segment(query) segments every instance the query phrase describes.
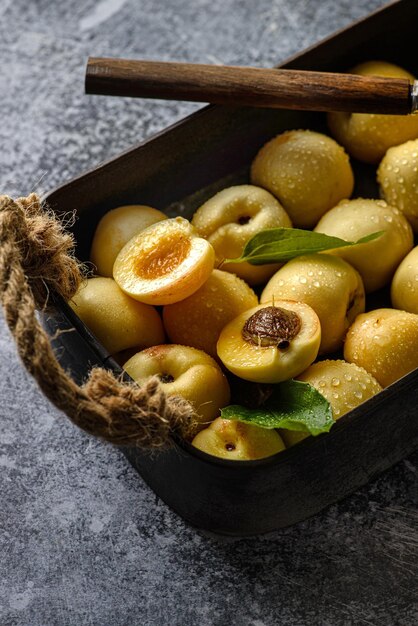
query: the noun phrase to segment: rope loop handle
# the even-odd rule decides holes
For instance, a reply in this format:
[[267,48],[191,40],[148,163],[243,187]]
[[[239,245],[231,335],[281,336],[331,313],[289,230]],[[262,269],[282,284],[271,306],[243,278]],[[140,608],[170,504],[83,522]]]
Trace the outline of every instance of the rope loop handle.
[[171,443],[170,433],[177,432],[187,438],[193,430],[194,412],[190,403],[180,397],[168,396],[163,392],[158,379],[154,376],[143,386],[118,380],[110,371],[97,367],[92,369],[87,380],[82,386],[78,386],[58,363],[47,334],[36,317],[36,309],[45,310],[49,304],[49,294],[53,291],[70,301],[83,279],[80,263],[74,258],[74,240],[51,210],[42,205],[37,194],[15,200],[7,196],[0,196],[0,302],[3,306],[6,322],[16,342],[18,353],[29,373],[35,378],[46,397],[69,417],[73,423],[88,433],[117,445],[129,445],[150,449],[161,448]]

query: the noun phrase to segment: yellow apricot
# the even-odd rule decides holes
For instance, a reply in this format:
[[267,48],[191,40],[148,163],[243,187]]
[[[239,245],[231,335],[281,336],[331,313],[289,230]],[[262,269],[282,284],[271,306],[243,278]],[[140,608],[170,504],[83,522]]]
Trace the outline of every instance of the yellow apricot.
[[[331,406],[334,420],[338,420],[345,414],[378,393],[382,388],[378,382],[363,368],[343,360],[325,360],[313,364],[296,379],[308,383],[314,387],[327,399]],[[288,448],[309,436],[306,432],[281,429],[280,433]]]
[[363,283],[359,273],[350,265],[341,258],[327,254],[310,254],[295,258],[287,263],[270,279],[260,297],[261,303],[275,302],[281,299],[292,299],[304,302],[313,308],[318,316],[321,324],[321,340],[320,353],[325,354],[338,350],[342,345],[345,334],[357,315],[365,310],[365,297]]
[[220,409],[227,405],[230,399],[230,393],[228,381],[218,365],[211,357],[202,351],[191,347],[171,344],[154,346],[138,353],[125,363],[124,368],[133,379],[140,384],[145,382],[150,376],[159,376],[163,390],[169,395],[178,395],[189,401],[196,411],[199,424],[197,429],[203,428],[219,414]]
[[161,318],[154,307],[135,301],[124,293],[113,279],[105,277],[94,277],[86,280],[81,286],[70,302],[70,306],[108,351],[112,354],[134,347],[140,349],[164,342],[164,332]]
[[123,291],[135,299],[145,303],[159,305],[170,304],[186,298],[199,289],[212,273],[215,257],[214,251],[209,242],[197,235],[195,230],[187,220],[181,217],[176,217],[152,225],[131,239],[118,254],[113,268],[114,278]]
[[414,232],[418,233],[418,139],[407,142],[401,145],[390,148],[384,157],[379,166],[377,174],[377,178],[380,185],[381,196],[390,204],[397,207],[405,216],[413,228]]
[[343,149],[332,138],[317,132],[306,130],[291,130],[278,135],[263,146],[253,161],[251,168],[251,181],[255,184],[268,189],[281,203],[295,226],[302,228],[312,228],[323,214],[341,200],[350,197],[353,191],[354,179],[348,156]]
[[262,266],[257,266],[246,263],[222,263],[226,258],[237,258],[241,256],[245,245],[250,238],[264,229],[280,227],[290,228],[292,224],[286,212],[277,200],[268,191],[252,185],[240,185],[227,188],[221,191],[204,203],[195,213],[192,219],[192,223],[196,228],[200,235],[208,240],[215,250],[217,265],[222,264],[222,270],[234,273],[245,280],[251,285],[263,283],[278,269],[279,264],[270,264]]
[[415,246],[403,260],[398,267],[394,275],[391,286],[391,300],[394,308],[403,310],[412,313],[418,314],[418,246]]
[[118,254],[123,247],[132,237],[152,224],[168,218],[165,214],[158,210],[148,206],[142,205],[127,205],[121,206],[106,213],[99,222],[94,235],[91,250],[91,260],[97,269],[97,273],[101,276],[109,277],[113,277],[113,264]]
[[242,312],[257,305],[258,299],[254,292],[242,279],[231,273],[219,270],[213,270],[212,274],[202,287],[189,297],[179,302],[165,306],[163,312],[163,321],[168,337],[173,343],[187,345],[203,350],[213,357],[217,358],[216,344],[220,333],[226,324]]
[[384,200],[363,199],[358,199],[342,201],[335,207],[326,213],[316,226],[315,231],[347,240],[354,241],[378,231],[383,231],[383,236],[363,244],[335,249],[331,253],[344,259],[360,273],[367,293],[380,289],[390,282],[396,268],[413,246],[413,233],[410,225],[402,213],[395,207],[388,205]]
[[[340,112],[328,113],[328,124],[332,134],[346,149],[351,156],[367,163],[378,163],[390,147],[401,144],[407,141],[418,137],[418,116],[413,115],[403,116]],[[400,78],[405,78],[414,81],[414,76],[402,68],[393,64],[382,61],[370,61],[358,65],[352,69],[351,73],[366,76],[376,76]]]
[[265,429],[254,425],[232,420],[227,420],[220,417],[213,421],[211,425],[197,434],[192,442],[193,446],[213,456],[236,461],[255,460],[270,456],[284,450],[285,446],[278,432],[272,429]]
[[304,303],[287,300],[278,300],[271,304],[260,305],[242,313],[224,327],[220,335],[217,345],[218,356],[228,370],[239,377],[253,382],[274,383],[290,379],[303,371],[314,361],[318,353],[321,336],[320,322],[314,310]]
[[403,311],[387,308],[381,308],[358,316],[348,331],[344,347],[344,360],[355,363],[368,371],[384,388],[418,367],[418,315]]

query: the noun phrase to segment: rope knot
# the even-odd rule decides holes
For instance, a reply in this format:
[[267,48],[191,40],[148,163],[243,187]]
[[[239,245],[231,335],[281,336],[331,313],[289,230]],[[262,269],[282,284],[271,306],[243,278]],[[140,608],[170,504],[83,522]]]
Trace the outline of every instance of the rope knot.
[[[96,367],[91,373],[88,380],[84,386],[84,390],[90,399],[95,401],[101,408],[102,413],[107,418],[100,421],[103,430],[100,434],[103,438],[110,439],[119,445],[127,445],[151,448],[160,448],[168,443],[170,432],[176,432],[188,440],[195,432],[196,423],[194,411],[190,404],[182,398],[166,396],[157,377],[152,377],[144,384],[140,386],[135,383],[129,383],[116,379],[111,372]],[[98,433],[98,419],[94,419],[94,433]]]
[[19,262],[28,281],[36,303],[39,308],[46,308],[50,291],[55,291],[68,301],[75,293],[82,279],[79,264],[73,256],[74,240],[71,234],[65,232],[63,227],[51,210],[47,210],[41,203],[37,194],[33,193],[28,196],[14,200],[7,196],[0,196],[0,245],[8,248],[9,262],[10,267]]

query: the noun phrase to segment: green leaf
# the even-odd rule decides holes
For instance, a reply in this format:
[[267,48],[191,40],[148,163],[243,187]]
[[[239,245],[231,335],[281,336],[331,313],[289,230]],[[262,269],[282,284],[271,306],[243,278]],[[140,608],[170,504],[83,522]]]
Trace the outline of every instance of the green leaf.
[[285,262],[301,255],[309,254],[337,248],[363,244],[378,238],[385,232],[383,231],[376,232],[362,238],[355,242],[348,241],[321,233],[301,229],[289,228],[274,228],[263,230],[255,235],[247,242],[241,256],[235,259],[226,259],[225,262],[231,262],[235,263],[248,262],[254,265],[260,265],[271,263]]
[[256,425],[267,429],[282,428],[290,430],[307,432],[314,436],[324,432],[328,432],[334,423],[331,406],[324,396],[309,384],[301,381],[290,380],[274,385],[274,391],[264,406],[254,409],[233,405],[221,409],[222,419],[236,420]]

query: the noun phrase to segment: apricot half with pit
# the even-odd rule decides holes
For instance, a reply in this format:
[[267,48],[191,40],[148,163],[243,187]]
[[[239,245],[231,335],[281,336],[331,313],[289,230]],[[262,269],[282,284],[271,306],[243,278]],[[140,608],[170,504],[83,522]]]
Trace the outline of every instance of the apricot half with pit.
[[114,278],[123,291],[133,298],[145,303],[159,305],[170,304],[184,299],[199,289],[209,277],[213,269],[215,258],[214,250],[209,242],[198,236],[192,225],[185,218],[177,217],[154,224],[131,239],[122,249],[116,259],[113,269]]
[[318,316],[321,324],[321,341],[320,352],[324,354],[338,350],[342,345],[345,334],[357,315],[365,310],[365,297],[362,279],[357,271],[342,259],[328,254],[310,254],[295,258],[287,263],[272,277],[262,293],[260,300],[262,303],[275,302],[284,298],[297,300],[305,303],[314,309]]
[[154,208],[144,205],[125,205],[114,209],[105,214],[97,226],[93,239],[91,250],[91,260],[97,269],[97,273],[101,276],[108,277],[113,277],[113,264],[118,254],[125,244],[135,235],[151,225],[167,218],[165,214]]
[[82,285],[69,303],[71,307],[108,351],[111,355],[135,346],[138,350],[164,342],[164,331],[161,319],[156,309],[149,305],[134,300],[125,294],[111,277],[94,277],[86,280]]
[[[308,383],[314,387],[327,399],[331,406],[334,420],[337,420],[345,414],[378,393],[382,388],[378,382],[363,368],[343,360],[325,360],[313,364],[296,379]],[[280,433],[288,448],[309,436],[308,433],[281,429]]]
[[191,403],[196,411],[199,428],[203,428],[219,414],[220,409],[229,404],[230,392],[228,381],[217,363],[208,355],[202,351],[191,347],[171,344],[167,345],[158,345],[139,352],[125,363],[124,368],[135,381],[141,384],[152,376],[159,377],[163,390],[169,395],[177,395],[183,397]]
[[286,212],[278,201],[267,191],[253,185],[240,185],[227,188],[221,191],[207,201],[197,210],[192,219],[192,223],[196,228],[201,236],[206,238],[215,249],[217,264],[222,264],[222,270],[234,273],[245,280],[251,285],[265,282],[278,268],[279,264],[271,264],[260,266],[252,265],[246,262],[240,263],[222,263],[227,258],[234,259],[240,257],[247,242],[251,237],[265,229],[280,227],[290,228],[292,224]]
[[203,350],[212,356],[217,357],[216,345],[220,334],[225,325],[239,314],[258,305],[258,299],[255,293],[242,279],[231,273],[215,269],[204,285],[193,294],[182,301],[165,306],[163,312],[164,325],[169,338],[174,343],[187,345]]
[[255,307],[239,315],[222,330],[217,345],[218,356],[226,367],[234,374],[246,380],[263,383],[276,383],[292,378],[308,367],[317,357],[321,336],[321,329],[318,317],[312,308],[303,303],[284,300],[280,300]]
[[251,167],[251,182],[268,190],[280,201],[295,226],[302,228],[312,228],[324,213],[344,198],[349,198],[353,192],[354,179],[348,156],[342,147],[331,138],[323,134],[307,130],[291,130],[278,135],[263,146],[255,158]]
[[236,461],[255,460],[270,456],[284,450],[285,446],[278,432],[273,429],[265,429],[254,425],[232,420],[223,419],[219,417],[207,428],[198,433],[192,442],[193,446],[213,456]]
[[381,308],[358,316],[354,323],[348,331],[344,348],[344,360],[355,363],[368,371],[384,388],[418,367],[418,314],[387,308]]

